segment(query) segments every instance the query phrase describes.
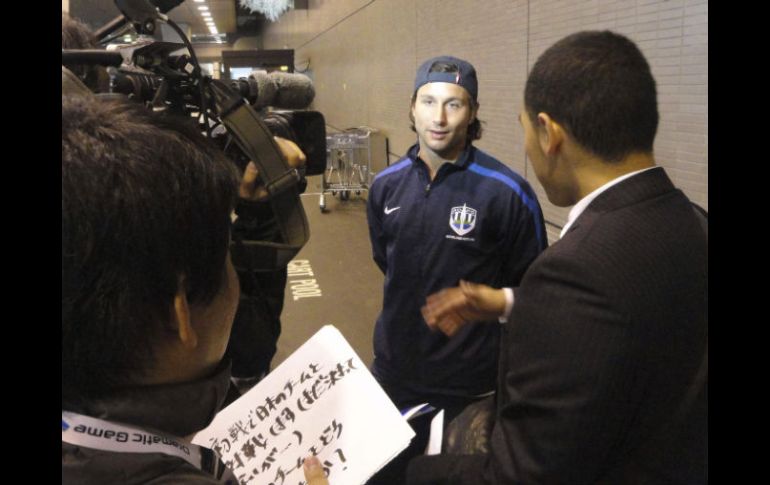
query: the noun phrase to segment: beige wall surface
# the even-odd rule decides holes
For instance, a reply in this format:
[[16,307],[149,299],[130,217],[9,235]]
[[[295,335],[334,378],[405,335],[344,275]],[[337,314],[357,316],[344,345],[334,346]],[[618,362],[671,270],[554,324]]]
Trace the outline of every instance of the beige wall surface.
[[476,144],[522,174],[535,187],[548,224],[549,238],[553,242],[570,209],[551,206],[534,175],[524,153],[523,134],[516,117],[521,108],[526,74],[539,55],[559,38],[581,30],[610,29],[634,39],[648,59],[657,82],[661,119],[655,146],[656,162],[665,167],[677,186],[695,202],[708,209],[708,8],[706,0],[520,0],[309,0],[309,9],[289,11],[267,29],[263,42],[264,49],[295,48],[296,68],[312,76],[317,91],[314,108],[323,113],[331,130],[367,125],[381,130],[390,142],[391,162],[395,161],[417,138],[409,128],[408,111],[415,70],[422,61],[434,55],[446,54],[464,58],[475,64],[479,78],[480,119],[485,121],[483,138]]

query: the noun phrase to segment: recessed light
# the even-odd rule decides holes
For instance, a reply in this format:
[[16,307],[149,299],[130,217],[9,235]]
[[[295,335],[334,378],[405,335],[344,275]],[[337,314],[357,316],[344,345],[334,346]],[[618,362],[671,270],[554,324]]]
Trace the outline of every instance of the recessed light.
[[207,6],[199,6],[198,9],[202,11],[208,11],[209,9],[209,7]]

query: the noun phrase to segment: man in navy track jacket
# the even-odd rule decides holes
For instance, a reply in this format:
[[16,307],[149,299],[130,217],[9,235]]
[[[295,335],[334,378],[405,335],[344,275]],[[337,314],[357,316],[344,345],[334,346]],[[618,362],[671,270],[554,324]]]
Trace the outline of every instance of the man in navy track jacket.
[[[547,245],[541,210],[533,190],[521,176],[471,143],[481,135],[477,98],[478,84],[475,70],[470,63],[453,57],[441,56],[426,61],[418,70],[410,113],[418,138],[405,157],[378,174],[369,193],[367,212],[374,259],[385,275],[383,308],[375,327],[373,373],[399,409],[426,402],[445,410],[446,423],[466,405],[495,389],[500,326],[480,323],[466,326],[451,338],[428,329],[420,311],[428,295],[464,280],[500,287],[517,285],[528,266]],[[419,430],[415,443],[421,443]]]

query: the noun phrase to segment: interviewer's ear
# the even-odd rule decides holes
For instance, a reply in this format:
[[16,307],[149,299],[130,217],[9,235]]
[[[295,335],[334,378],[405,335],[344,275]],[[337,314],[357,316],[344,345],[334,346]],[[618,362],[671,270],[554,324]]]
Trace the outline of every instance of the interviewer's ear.
[[553,156],[560,150],[565,138],[565,133],[563,128],[559,123],[555,121],[546,113],[541,112],[537,114],[536,125],[541,150],[548,156]]
[[177,335],[184,346],[190,349],[194,349],[198,344],[197,334],[192,326],[189,305],[186,294],[186,285],[183,277],[179,277],[178,289],[173,301],[172,322],[176,327]]

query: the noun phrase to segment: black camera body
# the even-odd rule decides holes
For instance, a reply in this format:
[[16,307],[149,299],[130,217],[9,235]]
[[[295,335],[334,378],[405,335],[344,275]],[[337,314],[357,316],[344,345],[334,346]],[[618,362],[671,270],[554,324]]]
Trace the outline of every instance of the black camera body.
[[[113,52],[119,52],[123,60],[119,67],[109,67],[110,93],[119,93],[146,104],[154,109],[167,109],[185,116],[200,116],[205,108],[213,106],[214,101],[206,88],[212,81],[210,77],[202,74],[189,55],[173,55],[173,53],[185,48],[184,44],[150,40],[119,46]],[[307,158],[303,173],[307,175],[318,175],[324,172],[326,165],[326,142],[325,119],[320,112],[309,110],[269,110],[263,109],[259,111],[262,120],[274,135],[291,140],[299,146]],[[276,93],[268,94],[269,99],[260,99],[254,90],[245,93],[242,86],[249,81],[242,79],[230,81],[230,87],[253,106],[266,106]],[[206,130],[203,124],[202,129],[224,149],[230,144],[229,136],[221,130]],[[214,121],[209,121],[210,128],[217,126],[218,114],[209,112],[206,117]],[[242,171],[245,167],[243,157],[235,156],[234,160]],[[301,94],[307,99],[306,92]]]

